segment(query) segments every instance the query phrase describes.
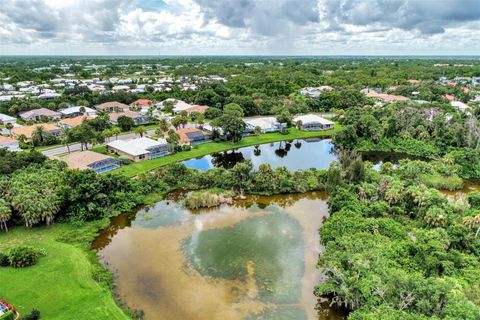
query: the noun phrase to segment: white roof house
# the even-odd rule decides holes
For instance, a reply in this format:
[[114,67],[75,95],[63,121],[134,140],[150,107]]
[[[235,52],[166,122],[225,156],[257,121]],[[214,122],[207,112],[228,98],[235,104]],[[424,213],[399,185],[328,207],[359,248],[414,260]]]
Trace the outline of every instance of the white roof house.
[[245,121],[245,122],[247,126],[247,130],[254,130],[256,126],[257,127],[260,127],[261,131],[264,132],[268,132],[275,131],[279,129],[279,124],[275,117],[263,117],[259,118],[254,118],[246,120]]
[[135,161],[139,161],[149,159],[153,159],[168,153],[168,144],[165,139],[158,139],[158,141],[145,137],[133,139],[127,140],[116,140],[111,142],[107,144],[108,149],[122,155],[126,156]]
[[[65,116],[72,116],[81,114],[80,110],[82,107],[82,106],[73,106],[63,109],[59,110],[60,113]],[[96,110],[87,107],[83,107],[85,109],[85,115],[89,116],[93,116],[96,115]]]
[[4,124],[11,123],[11,124],[15,124],[17,119],[13,117],[3,114],[0,113],[0,122]]
[[165,102],[173,102],[173,110],[175,113],[179,113],[192,107],[194,106],[184,101],[171,98],[169,98],[159,103],[158,106],[163,107],[165,106]]
[[451,101],[450,104],[454,107],[458,109],[463,112],[464,112],[470,107],[464,103],[460,101]]
[[329,124],[333,125],[335,123],[322,117],[314,114],[307,114],[305,115],[299,115],[294,117],[293,120],[295,122],[299,121],[299,119],[303,123],[318,122],[322,124]]

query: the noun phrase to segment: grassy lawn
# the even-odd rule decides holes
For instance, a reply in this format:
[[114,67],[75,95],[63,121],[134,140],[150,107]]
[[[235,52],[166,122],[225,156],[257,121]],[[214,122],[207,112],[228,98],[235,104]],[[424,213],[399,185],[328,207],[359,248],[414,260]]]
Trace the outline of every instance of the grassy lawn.
[[[263,134],[259,136],[250,136],[243,138],[239,143],[225,142],[211,142],[198,145],[190,151],[184,151],[152,160],[134,163],[122,167],[114,171],[129,177],[148,172],[156,168],[172,163],[186,160],[214,153],[228,150],[238,148],[267,143],[286,140],[290,140],[315,137],[325,137],[330,136],[342,129],[341,127],[337,122],[334,129],[325,131],[301,131],[294,128],[289,128],[289,134],[283,134],[276,132]],[[92,150],[101,152],[105,151],[102,149],[92,149]]]
[[[90,225],[88,229],[79,230],[64,224],[57,224],[52,226],[29,229],[22,227],[16,227],[7,233],[0,231],[0,250],[20,244],[27,244],[46,250],[47,255],[41,258],[37,264],[31,267],[16,269],[9,267],[0,267],[0,297],[5,299],[16,307],[23,316],[35,308],[40,310],[42,319],[129,319],[121,309],[117,306],[107,285],[96,282],[92,276],[101,270],[94,255],[86,248],[99,225]],[[75,239],[75,235],[81,235],[81,240],[72,244],[59,241],[59,237]]]

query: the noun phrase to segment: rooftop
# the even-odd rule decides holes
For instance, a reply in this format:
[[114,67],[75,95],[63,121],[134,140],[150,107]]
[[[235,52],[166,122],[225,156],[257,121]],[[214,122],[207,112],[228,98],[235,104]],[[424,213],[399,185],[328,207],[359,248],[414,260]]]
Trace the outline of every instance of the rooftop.
[[144,137],[134,139],[126,140],[116,140],[106,144],[110,147],[121,151],[128,154],[135,156],[141,155],[149,153],[147,149],[167,144],[167,142],[163,139],[159,139],[159,142],[152,139]]
[[92,165],[96,162],[107,160],[114,160],[114,158],[106,155],[91,151],[85,150],[87,151],[83,151],[75,152],[71,153],[59,158],[59,160],[63,161],[67,164],[69,168],[76,169],[90,169]]

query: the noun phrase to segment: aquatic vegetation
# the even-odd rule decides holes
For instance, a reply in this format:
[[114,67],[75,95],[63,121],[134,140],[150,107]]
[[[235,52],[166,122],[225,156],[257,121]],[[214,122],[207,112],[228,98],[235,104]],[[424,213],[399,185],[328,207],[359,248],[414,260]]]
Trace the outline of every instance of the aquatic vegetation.
[[298,302],[300,298],[300,281],[304,271],[303,257],[304,253],[302,228],[298,222],[277,208],[271,208],[272,213],[265,216],[259,216],[248,218],[230,227],[219,229],[214,229],[195,233],[185,241],[184,249],[191,265],[203,275],[218,278],[247,280],[248,276],[253,274],[261,301],[284,304]]

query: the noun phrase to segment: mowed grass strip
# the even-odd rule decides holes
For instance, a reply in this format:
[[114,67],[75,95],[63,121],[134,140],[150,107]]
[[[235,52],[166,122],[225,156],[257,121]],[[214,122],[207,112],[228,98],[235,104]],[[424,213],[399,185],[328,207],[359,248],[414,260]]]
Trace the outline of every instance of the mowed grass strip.
[[[162,166],[181,161],[204,156],[210,154],[248,146],[257,145],[273,142],[288,140],[300,139],[318,137],[329,137],[341,130],[341,126],[337,122],[334,129],[322,131],[301,131],[295,128],[289,128],[289,134],[282,134],[278,132],[262,134],[258,136],[252,136],[244,137],[239,143],[225,142],[210,142],[197,145],[190,151],[183,151],[172,155],[168,155],[157,159],[138,162],[123,166],[113,172],[119,173],[129,177],[133,177],[140,174],[148,172]],[[105,152],[104,148],[91,149],[95,151]]]
[[16,227],[7,233],[0,231],[0,247],[1,251],[16,245],[25,244],[46,250],[47,255],[41,257],[36,265],[25,268],[0,267],[0,297],[13,304],[23,316],[35,308],[40,310],[42,319],[96,319],[129,319],[116,304],[109,289],[106,285],[101,285],[92,278],[92,273],[96,267],[91,263],[91,253],[79,244],[69,244],[57,241],[57,237],[66,232],[72,232],[74,228],[64,224],[57,224],[52,226],[29,229],[22,227]]

